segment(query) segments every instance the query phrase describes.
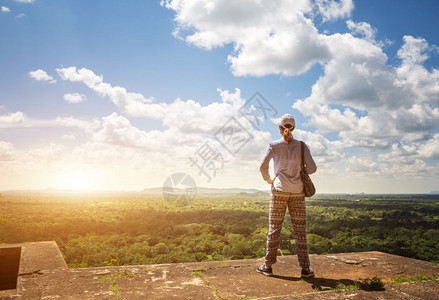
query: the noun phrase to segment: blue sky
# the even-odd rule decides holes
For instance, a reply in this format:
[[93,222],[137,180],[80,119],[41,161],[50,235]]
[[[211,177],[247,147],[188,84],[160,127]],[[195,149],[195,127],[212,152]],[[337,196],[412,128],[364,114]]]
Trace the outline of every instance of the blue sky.
[[[269,141],[280,137],[274,119],[284,113],[294,114],[298,125],[293,137],[306,141],[318,165],[318,171],[313,177],[320,192],[419,193],[439,189],[439,130],[439,70],[438,1],[334,1],[330,0],[266,2],[247,0],[237,2],[200,0],[182,1],[87,1],[1,0],[0,6],[0,165],[3,170],[0,180],[0,189],[59,187],[67,189],[139,190],[145,187],[161,186],[168,176],[179,171],[193,176],[199,186],[256,188],[268,189],[259,172],[259,165]],[[232,116],[248,131],[252,139],[232,155],[213,136]],[[277,109],[278,115],[262,119],[261,127],[255,128],[238,110],[257,91]],[[224,157],[225,163],[216,162],[217,171],[210,170],[210,179],[189,161],[206,142]]]

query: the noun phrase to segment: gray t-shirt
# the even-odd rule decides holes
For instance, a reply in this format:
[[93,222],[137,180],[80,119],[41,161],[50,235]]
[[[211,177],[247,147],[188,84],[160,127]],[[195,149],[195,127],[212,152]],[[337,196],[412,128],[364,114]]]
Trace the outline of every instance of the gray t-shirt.
[[[274,164],[274,172],[278,175],[273,184],[274,190],[293,193],[301,193],[303,190],[303,184],[300,176],[301,166],[301,142],[297,140],[293,140],[290,144],[286,144],[283,138],[278,140],[270,142],[269,146],[260,166],[260,171],[264,180],[268,180],[270,178],[269,171],[269,162],[271,158],[273,158]],[[312,157],[309,149],[307,145],[304,146],[304,159],[305,169],[308,174],[315,173],[317,169],[316,165]]]

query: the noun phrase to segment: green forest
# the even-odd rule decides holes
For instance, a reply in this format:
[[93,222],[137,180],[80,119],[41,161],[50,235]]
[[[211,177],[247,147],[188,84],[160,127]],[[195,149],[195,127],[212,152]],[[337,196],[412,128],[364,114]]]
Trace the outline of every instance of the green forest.
[[[260,192],[253,194],[242,193],[231,195],[199,195],[186,206],[168,202],[160,196],[143,195],[138,193],[102,194],[61,194],[16,192],[3,194],[0,200],[0,243],[12,243],[55,240],[68,264],[71,268],[97,266],[127,265],[252,258],[259,258],[264,255],[268,221],[269,194]],[[379,251],[439,263],[439,195],[317,195],[307,200],[307,228],[310,253],[319,254],[364,251]],[[280,248],[283,255],[295,254],[295,243],[290,221],[287,212],[281,236]]]

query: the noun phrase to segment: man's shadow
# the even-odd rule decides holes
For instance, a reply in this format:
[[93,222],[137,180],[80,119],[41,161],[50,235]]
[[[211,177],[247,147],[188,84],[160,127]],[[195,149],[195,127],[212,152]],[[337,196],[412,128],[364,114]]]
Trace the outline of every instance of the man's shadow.
[[331,290],[338,287],[343,286],[351,286],[356,284],[357,282],[353,280],[349,279],[340,279],[334,280],[336,279],[322,278],[315,277],[313,278],[304,278],[288,276],[276,275],[272,275],[271,277],[284,280],[293,281],[297,282],[298,281],[302,280],[311,284],[312,284],[312,289],[320,291]]

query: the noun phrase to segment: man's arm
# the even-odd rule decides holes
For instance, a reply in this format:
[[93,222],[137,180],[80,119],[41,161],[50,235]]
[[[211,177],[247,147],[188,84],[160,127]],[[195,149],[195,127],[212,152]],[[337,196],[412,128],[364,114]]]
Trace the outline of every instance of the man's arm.
[[262,176],[265,181],[270,180],[269,169],[269,162],[271,158],[272,158],[274,153],[272,148],[271,141],[270,143],[260,166],[260,171],[262,175]]
[[312,174],[316,172],[317,168],[317,167],[311,155],[311,153],[309,148],[305,143],[304,152],[304,159],[305,169],[307,173],[308,174]]

